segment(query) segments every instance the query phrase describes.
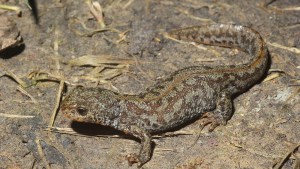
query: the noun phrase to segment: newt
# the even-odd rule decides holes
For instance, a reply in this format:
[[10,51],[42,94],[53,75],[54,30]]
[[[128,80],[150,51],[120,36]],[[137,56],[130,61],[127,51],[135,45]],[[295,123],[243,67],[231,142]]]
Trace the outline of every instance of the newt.
[[176,71],[146,90],[145,92],[134,95],[123,94],[97,87],[76,87],[63,101],[61,107],[63,114],[67,117],[75,121],[101,124],[124,132],[141,140],[141,146],[139,154],[131,154],[128,160],[130,164],[137,163],[139,167],[149,161],[151,157],[151,135],[154,133],[160,133],[182,125],[195,119],[200,119],[202,125],[206,125],[210,124],[210,131],[219,125],[225,125],[232,115],[233,111],[233,98],[241,93],[245,92],[262,79],[268,70],[269,61],[269,57],[266,45],[258,32],[246,26],[226,24],[213,24],[215,25],[197,26],[169,31],[168,36],[175,39],[183,41],[189,41],[201,44],[239,49],[251,56],[250,60],[247,64],[214,66],[195,66],[189,67]]

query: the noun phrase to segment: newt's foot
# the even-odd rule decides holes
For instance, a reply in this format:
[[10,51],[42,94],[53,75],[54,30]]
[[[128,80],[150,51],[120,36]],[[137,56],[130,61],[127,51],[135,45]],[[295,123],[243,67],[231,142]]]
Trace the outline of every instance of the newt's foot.
[[138,156],[135,154],[128,154],[126,157],[126,158],[128,162],[129,166],[131,166],[135,163],[139,163]]
[[210,112],[208,112],[204,114],[199,121],[201,123],[199,124],[200,132],[201,132],[205,126],[209,125],[208,127],[208,131],[210,132],[214,130],[217,126],[222,125],[226,125],[226,121],[227,122],[223,117],[218,115],[218,114]]
[[198,119],[199,125],[199,129],[200,129],[194,142],[190,147],[190,148],[194,146],[197,142],[199,139],[201,135],[201,131],[204,130],[202,129],[208,125],[208,131],[211,132],[218,126],[221,125],[226,125],[226,121],[222,116],[218,116],[218,115],[212,112],[206,112],[206,114],[205,112],[199,121]]
[[138,168],[141,168],[142,166],[143,165],[148,161],[150,160],[146,160],[142,158],[141,158],[137,155],[133,153],[132,154],[128,154],[126,157],[126,158],[128,162],[129,166],[131,166],[136,163],[137,163]]
[[137,126],[130,126],[130,129],[124,130],[124,131],[129,133],[134,136],[140,139],[141,141],[141,146],[140,150],[139,155],[133,154],[128,155],[127,158],[128,162],[130,166],[135,163],[137,163],[139,168],[144,164],[150,160],[151,156],[151,136],[149,132],[144,129]]

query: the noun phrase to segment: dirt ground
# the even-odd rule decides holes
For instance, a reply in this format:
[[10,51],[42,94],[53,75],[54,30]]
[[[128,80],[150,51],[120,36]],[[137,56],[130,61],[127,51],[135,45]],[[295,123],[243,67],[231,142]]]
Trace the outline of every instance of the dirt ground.
[[[99,168],[103,169],[116,168],[137,168],[136,164],[130,167],[126,160],[126,155],[138,152],[140,144],[135,140],[117,131],[97,125],[73,122],[63,117],[57,106],[60,101],[75,85],[98,86],[123,93],[132,94],[142,92],[161,78],[178,69],[193,65],[202,65],[237,64],[247,62],[247,56],[235,50],[200,45],[182,44],[166,38],[162,35],[169,30],[183,27],[216,23],[232,23],[250,26],[261,34],[267,44],[272,61],[268,75],[264,81],[238,97],[234,101],[235,112],[226,126],[219,126],[213,132],[203,131],[198,141],[193,146],[198,130],[197,121],[166,135],[155,136],[155,144],[152,159],[142,167],[146,169],[221,168],[241,168],[246,169],[282,168],[287,169],[300,167],[300,153],[298,149],[300,140],[300,0],[295,0],[222,0],[218,1],[204,0],[99,0],[93,5],[87,1],[57,0],[43,0],[36,3],[37,11],[29,9],[25,1],[7,0],[0,0],[0,4],[18,6],[22,13],[22,17],[15,11],[0,9],[0,45],[5,39],[8,45],[0,49],[0,168]],[[24,43],[20,43],[19,31]],[[96,12],[92,16],[91,11]]]

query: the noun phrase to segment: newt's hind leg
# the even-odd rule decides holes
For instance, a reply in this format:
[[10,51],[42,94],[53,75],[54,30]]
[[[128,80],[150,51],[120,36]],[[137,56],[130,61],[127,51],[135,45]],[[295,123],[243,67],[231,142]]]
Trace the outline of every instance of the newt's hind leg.
[[201,134],[200,134],[204,127],[208,125],[209,125],[208,130],[210,132],[214,130],[217,126],[222,125],[226,125],[227,122],[231,116],[233,111],[233,104],[231,96],[227,91],[225,91],[220,93],[218,99],[217,97],[216,109],[211,112],[207,112],[203,114],[203,115],[199,121],[200,124],[199,125],[200,130],[195,141],[194,142],[191,147],[196,144],[196,143],[200,137]]
[[201,118],[200,121],[200,129],[202,130],[206,125],[210,124],[209,129],[207,130],[212,131],[218,126],[221,125],[226,125],[227,122],[231,116],[233,111],[233,104],[231,96],[227,91],[224,91],[220,93],[218,98],[217,99],[216,108],[214,111],[205,113]]

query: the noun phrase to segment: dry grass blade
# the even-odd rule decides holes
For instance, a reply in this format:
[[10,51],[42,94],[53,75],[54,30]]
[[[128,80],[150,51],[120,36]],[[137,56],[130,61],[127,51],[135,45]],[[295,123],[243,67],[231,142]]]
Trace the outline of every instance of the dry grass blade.
[[78,133],[71,128],[64,128],[58,127],[48,126],[45,130],[45,131],[49,131],[61,133],[70,134],[76,134]]
[[22,80],[12,72],[6,68],[3,64],[0,63],[0,68],[2,68],[4,72],[2,76],[7,76],[13,79],[20,85],[25,88],[29,87],[31,85],[29,84],[28,84]]
[[59,109],[60,102],[62,97],[62,93],[64,88],[64,82],[62,79],[60,82],[58,93],[56,99],[55,108],[53,110],[52,115],[49,122],[48,126],[52,127],[54,123],[55,119],[56,116]]
[[123,69],[107,69],[104,71],[89,73],[87,76],[98,78],[102,78],[106,80],[111,79],[125,72],[126,70],[127,72],[126,65],[122,66],[125,68]]
[[300,7],[299,6],[297,7],[289,7],[283,8],[273,7],[269,7],[270,10],[277,12],[292,11],[300,11]]
[[295,158],[295,162],[294,169],[299,169],[300,167],[300,157],[295,154],[293,154],[294,158]]
[[84,55],[84,56],[68,61],[67,63],[72,66],[91,66],[95,67],[91,72],[86,75],[80,77],[83,79],[85,79],[99,83],[107,83],[106,79],[107,80],[109,80],[125,72],[127,72],[130,64],[134,64],[134,60],[113,58],[110,56],[104,56],[88,55]]
[[[123,67],[123,69],[107,69],[103,67],[97,67],[88,74],[84,76],[81,76],[82,79],[84,79],[96,82],[97,84],[102,83],[109,83],[108,79],[109,80],[115,77],[120,75],[125,72],[128,72],[128,65],[117,65]],[[94,70],[96,70],[101,70],[98,72]]]
[[290,149],[283,157],[280,162],[276,164],[273,168],[276,169],[281,169],[284,164],[294,152],[295,151],[300,147],[300,144],[299,144],[295,146]]
[[20,16],[22,15],[22,12],[20,8],[21,7],[9,5],[4,5],[0,4],[0,9],[9,10],[15,11],[19,17]]
[[49,131],[58,133],[67,134],[79,136],[86,137],[103,137],[108,138],[106,137],[115,138],[122,138],[118,135],[100,135],[90,136],[81,134],[75,131],[71,128],[66,128],[54,127],[50,127],[49,125],[49,127],[45,129],[45,131]]
[[168,137],[172,137],[180,135],[194,135],[196,132],[193,130],[178,130],[180,131],[168,132],[164,133],[161,137],[161,135],[155,135],[151,137],[155,138]]
[[125,9],[129,6],[135,1],[133,0],[128,0],[128,2],[121,8]]
[[[90,37],[97,33],[101,32],[110,31],[116,33],[120,33],[122,32],[114,28],[104,27],[106,28],[94,29],[88,28],[84,22],[79,20],[80,19],[73,19],[71,20],[70,21],[68,25],[69,29],[75,33],[76,34],[80,36],[85,36]],[[89,31],[87,32],[83,32],[73,28],[73,25],[77,23],[79,23],[81,25],[84,30]]]
[[10,114],[0,113],[0,117],[13,118],[33,118],[36,116],[30,116],[18,115]]
[[100,28],[104,28],[106,26],[104,22],[103,13],[103,11],[101,5],[100,6],[99,2],[92,2],[91,0],[87,0],[85,1],[89,8],[91,13],[96,19],[99,24]]
[[[103,137],[118,138],[122,138],[118,135],[101,135],[89,136],[81,134],[75,131],[71,128],[67,128],[53,127],[47,126],[49,127],[44,130],[49,131],[65,134],[76,135],[80,136],[89,137]],[[153,135],[152,138],[156,139],[164,137],[172,137],[180,135],[191,135],[195,134],[195,131],[186,131],[181,130],[173,132],[168,132],[163,135],[164,136],[158,135]]]
[[296,7],[291,7],[283,8],[280,10],[287,11],[300,11],[300,6]]
[[[73,66],[100,66],[107,67],[105,66],[106,64],[109,68],[109,65],[114,66],[112,65],[125,64],[134,64],[134,62],[133,60],[125,59],[119,59],[113,58],[110,56],[105,56],[89,55],[85,55],[78,58],[68,61],[68,65],[69,64]],[[112,67],[115,68],[119,68],[116,66]]]
[[99,74],[99,72],[100,72],[104,71],[105,67],[96,67],[89,73],[88,74],[88,75],[95,76]]
[[48,81],[52,81],[59,82],[61,78],[60,76],[56,76],[52,74],[47,72],[34,71],[30,73],[29,72],[28,78],[35,82],[36,83],[38,81],[44,81],[44,80]]
[[47,160],[43,151],[42,147],[40,143],[40,139],[36,138],[35,140],[36,146],[37,144],[38,153],[40,156],[43,162],[46,167],[44,168],[48,169],[52,169],[51,168],[48,162],[47,161]]
[[300,49],[293,47],[289,47],[285,46],[275,43],[267,42],[267,44],[275,47],[287,50],[293,52],[297,54],[300,54]]
[[126,35],[129,31],[130,30],[125,30],[127,31],[124,31],[120,33],[119,34],[120,39],[118,41],[117,39],[117,44],[124,42],[126,42]]
[[31,99],[34,104],[38,103],[37,102],[35,98],[31,95],[23,88],[19,86],[18,85],[17,90],[18,90],[23,94],[27,96]]
[[276,78],[280,77],[281,73],[277,72],[273,73],[267,76],[263,81],[264,82],[272,80]]
[[[60,82],[63,78],[60,76],[54,75],[50,73],[46,72],[38,71],[35,71],[31,72],[28,76],[28,78],[32,80],[33,81],[35,81],[32,83],[37,83],[39,81],[49,81]],[[63,81],[67,84],[75,86],[79,84],[75,84],[68,81]]]

